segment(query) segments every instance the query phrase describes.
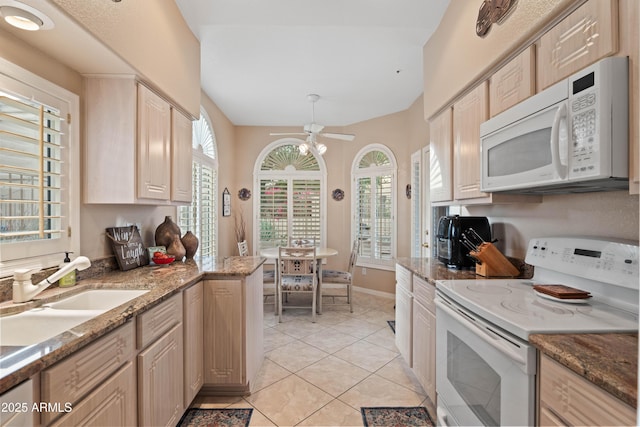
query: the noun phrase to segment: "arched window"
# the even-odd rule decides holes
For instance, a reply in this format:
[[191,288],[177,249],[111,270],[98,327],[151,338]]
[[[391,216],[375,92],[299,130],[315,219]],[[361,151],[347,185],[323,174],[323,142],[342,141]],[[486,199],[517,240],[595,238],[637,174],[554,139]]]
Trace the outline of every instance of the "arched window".
[[184,233],[189,229],[199,238],[200,242],[198,252],[200,256],[217,256],[217,179],[218,171],[217,150],[215,136],[206,111],[201,107],[201,115],[199,120],[193,122],[192,148],[193,152],[192,173],[192,205],[179,207],[179,225]]
[[393,268],[394,260],[396,253],[396,181],[397,169],[395,157],[391,151],[386,146],[379,144],[373,144],[365,147],[357,154],[352,165],[352,216],[353,220],[352,227],[353,237],[360,239],[360,250],[358,258],[358,265],[369,266],[376,268]]
[[288,244],[289,238],[314,238],[317,246],[324,246],[326,239],[326,198],[325,193],[326,169],[322,157],[309,153],[302,156],[298,147],[303,141],[295,139],[283,139],[275,142],[266,147],[257,159],[254,171],[255,181],[254,194],[259,195],[254,200],[255,224],[260,225],[254,228],[254,238],[256,250]]

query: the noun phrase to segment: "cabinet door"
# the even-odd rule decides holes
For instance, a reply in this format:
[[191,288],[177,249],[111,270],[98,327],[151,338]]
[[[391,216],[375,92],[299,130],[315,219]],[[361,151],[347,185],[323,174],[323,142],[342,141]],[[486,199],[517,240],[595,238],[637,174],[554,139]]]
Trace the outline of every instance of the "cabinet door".
[[187,408],[191,403],[204,383],[203,364],[203,356],[204,352],[203,343],[203,283],[201,282],[184,291],[184,320],[183,324],[184,334],[184,407]]
[[452,149],[453,145],[452,140],[452,112],[451,107],[447,109],[429,121],[430,145],[430,198],[431,202],[451,201],[453,198],[453,189],[452,185],[453,179]]
[[605,391],[599,387],[556,362],[545,355],[540,360],[540,412],[547,411],[553,414],[568,425],[590,425],[594,426],[635,425],[635,409]]
[[414,299],[413,304],[413,371],[424,390],[434,405],[436,401],[435,374],[436,367],[435,356],[435,339],[436,335],[435,326],[435,315],[424,306]]
[[72,406],[71,411],[54,423],[53,426],[136,426],[136,377],[133,362],[128,362],[122,369],[107,380],[78,404]]
[[454,198],[457,200],[488,197],[487,193],[480,192],[480,169],[481,165],[480,142],[480,124],[488,119],[488,83],[484,81],[468,93],[464,97],[454,104],[453,111],[454,168]]
[[246,302],[246,335],[245,339],[246,357],[246,379],[250,384],[256,376],[261,367],[264,360],[264,322],[263,309],[264,305],[263,300],[264,291],[263,278],[263,267],[261,266],[251,275],[245,278]]
[[490,89],[490,97],[489,101],[490,115],[492,117],[525,99],[531,96],[535,93],[535,53],[534,46],[531,45],[499,70],[491,76],[489,85]]
[[539,41],[537,72],[538,80],[538,90],[542,90],[602,58],[614,54],[618,49],[618,0],[589,0],[542,36]]
[[138,355],[139,424],[143,426],[173,426],[177,424],[184,412],[183,399],[183,336],[182,323],[179,323],[163,336]]
[[164,100],[143,85],[138,85],[138,120],[137,161],[138,197],[152,199],[169,200],[170,196],[171,157],[171,147],[170,143],[171,129],[170,105]]
[[243,385],[243,309],[242,282],[238,280],[206,280],[204,284],[204,376],[205,384],[218,385]]
[[179,202],[191,203],[192,199],[192,123],[190,119],[173,107],[171,110],[172,123],[171,130],[171,155],[172,159],[171,178],[171,200]]
[[409,367],[412,367],[412,328],[413,324],[412,319],[412,295],[401,288],[396,288],[396,306],[395,329],[395,344],[402,356],[403,356]]

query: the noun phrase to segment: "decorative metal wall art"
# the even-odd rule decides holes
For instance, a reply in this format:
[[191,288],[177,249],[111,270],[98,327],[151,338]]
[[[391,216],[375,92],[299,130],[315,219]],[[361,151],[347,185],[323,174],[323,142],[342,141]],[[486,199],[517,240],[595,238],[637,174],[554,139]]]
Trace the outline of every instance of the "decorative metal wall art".
[[249,200],[251,196],[251,191],[246,188],[241,188],[243,189],[239,190],[238,195],[239,199],[244,201]]
[[332,193],[332,198],[337,201],[340,201],[344,199],[344,191],[341,189],[334,189]]
[[497,22],[504,18],[517,1],[518,0],[483,0],[483,1],[480,7],[476,24],[476,34],[480,37],[484,37],[488,32],[492,24]]

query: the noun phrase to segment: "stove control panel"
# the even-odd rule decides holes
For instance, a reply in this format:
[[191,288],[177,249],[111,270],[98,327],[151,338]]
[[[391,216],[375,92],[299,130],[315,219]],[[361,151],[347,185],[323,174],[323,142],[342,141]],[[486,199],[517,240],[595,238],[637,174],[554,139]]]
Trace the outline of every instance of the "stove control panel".
[[535,238],[530,240],[525,260],[528,264],[570,275],[581,277],[638,290],[639,284],[639,247],[633,244],[586,238],[567,238],[549,237],[547,238]]

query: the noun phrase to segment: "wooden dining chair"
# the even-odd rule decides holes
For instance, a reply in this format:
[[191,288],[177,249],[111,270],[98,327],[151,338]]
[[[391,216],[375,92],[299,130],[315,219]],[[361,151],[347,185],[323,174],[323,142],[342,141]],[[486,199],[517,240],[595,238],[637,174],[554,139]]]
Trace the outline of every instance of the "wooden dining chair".
[[[353,295],[352,291],[353,281],[353,270],[358,257],[360,239],[356,239],[353,244],[348,266],[347,271],[335,270],[322,270],[322,285],[320,289],[320,293],[319,298],[330,297],[333,303],[326,304],[322,300],[319,302],[320,306],[325,305],[343,305],[346,303],[349,307],[351,313],[353,313]],[[341,290],[341,293],[336,293]]]
[[283,295],[288,294],[311,294],[311,307],[287,305],[288,308],[311,308],[312,312],[312,322],[316,322],[316,306],[318,279],[317,270],[316,247],[279,247],[278,252],[277,272],[278,282],[276,287],[279,322],[282,322],[283,301]]

